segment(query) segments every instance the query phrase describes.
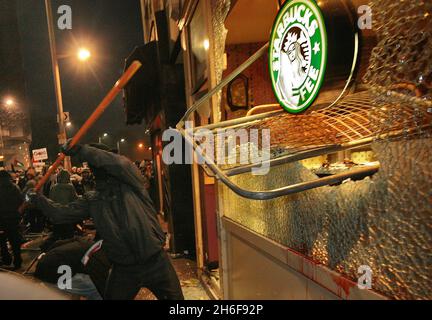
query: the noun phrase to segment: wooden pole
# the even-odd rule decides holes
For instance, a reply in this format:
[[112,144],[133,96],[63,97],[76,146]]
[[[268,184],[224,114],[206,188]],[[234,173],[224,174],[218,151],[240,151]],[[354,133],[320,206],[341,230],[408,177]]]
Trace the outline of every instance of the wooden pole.
[[[129,67],[116,83],[90,116],[72,139],[72,140],[69,146],[71,148],[76,145],[93,125],[100,117],[106,109],[124,87],[138,70],[142,65],[139,61],[133,61]],[[36,191],[39,191],[43,186],[51,175],[59,166],[65,158],[65,154],[60,153],[59,157],[46,173],[39,181],[35,188]]]

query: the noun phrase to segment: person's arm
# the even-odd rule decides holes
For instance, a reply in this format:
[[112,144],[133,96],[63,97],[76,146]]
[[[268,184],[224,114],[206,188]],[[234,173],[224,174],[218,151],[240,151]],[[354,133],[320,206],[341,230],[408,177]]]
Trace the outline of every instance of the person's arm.
[[[16,210],[17,212],[20,206],[21,206],[24,201],[24,199],[23,195],[20,190],[18,186],[14,185],[14,193],[15,199],[14,203],[16,203]],[[13,199],[9,199],[10,201]]]
[[82,162],[86,161],[92,166],[105,169],[108,174],[133,187],[139,189],[143,189],[144,181],[137,167],[130,161],[126,158],[122,156],[86,145],[83,145],[78,152],[79,157]]
[[67,205],[62,205],[54,202],[42,195],[37,195],[32,202],[33,203],[55,224],[75,223],[76,222],[84,219],[89,216],[89,207],[87,199],[79,199]]
[[48,198],[52,200],[53,200],[54,196],[54,189],[55,191],[54,187],[51,187],[49,191],[49,193]]
[[70,190],[70,199],[69,203],[70,202],[76,201],[79,198],[75,188],[72,184],[70,186],[69,184]]

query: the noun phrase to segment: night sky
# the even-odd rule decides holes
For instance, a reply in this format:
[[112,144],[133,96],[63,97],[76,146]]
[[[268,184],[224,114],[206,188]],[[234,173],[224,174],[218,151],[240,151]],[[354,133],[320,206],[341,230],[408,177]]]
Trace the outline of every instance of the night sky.
[[[73,127],[67,129],[69,138],[84,122],[122,73],[124,60],[135,46],[143,44],[142,26],[139,0],[117,0],[113,1],[99,0],[88,0],[60,1],[52,0],[52,6],[56,30],[57,52],[60,55],[70,54],[72,56],[60,60],[60,70],[64,110],[70,112]],[[50,56],[47,26],[44,1],[18,0],[18,20],[20,31],[27,96],[30,105],[33,142],[32,148],[47,147],[52,159],[58,152],[57,138],[58,126],[56,122],[56,104]],[[117,99],[107,110],[97,124],[93,127],[84,141],[95,142],[105,131],[111,135],[103,141],[113,147],[120,138],[125,138],[129,141],[123,147],[122,152],[128,154],[132,158],[139,158],[140,154],[132,153],[139,141],[147,142],[144,133],[145,129],[144,125],[126,127],[121,95]],[[72,30],[58,30],[57,25],[57,8],[61,5],[70,5],[72,9]],[[91,61],[83,63],[75,59],[78,46],[88,47],[92,54]]]

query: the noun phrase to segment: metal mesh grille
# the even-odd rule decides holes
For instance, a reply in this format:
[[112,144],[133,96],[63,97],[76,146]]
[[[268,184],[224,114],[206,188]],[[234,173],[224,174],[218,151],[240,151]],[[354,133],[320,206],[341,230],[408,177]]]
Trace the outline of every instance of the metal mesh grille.
[[276,117],[264,120],[257,124],[253,125],[247,128],[271,128],[271,147],[274,148],[284,149],[285,153],[294,152],[298,150],[319,145],[328,145],[342,143],[364,138],[372,134],[368,113],[371,107],[371,103],[370,98],[367,92],[361,92],[347,97],[337,105],[302,115],[294,115],[286,113]]
[[[245,129],[249,131],[253,129],[260,130],[270,128],[270,148],[271,158],[276,158],[315,148],[342,144],[371,137],[392,139],[410,136],[431,134],[432,106],[431,101],[423,100],[413,97],[409,104],[405,101],[406,97],[397,92],[391,91],[384,97],[376,94],[375,90],[367,90],[349,95],[337,104],[332,106],[301,115],[295,115],[283,113],[257,121],[247,122],[232,129]],[[224,139],[225,143],[219,145],[226,149],[231,141],[229,135],[223,130],[216,139]],[[241,158],[239,154],[242,148],[240,136],[236,136],[236,162]],[[240,166],[240,162],[235,164],[230,161],[230,165],[224,165],[223,168]],[[248,147],[255,147],[262,153],[261,145],[253,146],[249,143]],[[229,163],[228,159],[224,158],[223,164]],[[254,161],[251,157],[250,162]]]

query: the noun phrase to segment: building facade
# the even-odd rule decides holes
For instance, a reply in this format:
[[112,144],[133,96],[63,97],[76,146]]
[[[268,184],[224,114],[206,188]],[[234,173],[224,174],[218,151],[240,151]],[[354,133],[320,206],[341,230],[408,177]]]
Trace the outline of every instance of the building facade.
[[3,165],[6,169],[10,170],[12,165],[17,169],[27,167],[31,165],[31,160],[29,154],[29,146],[31,142],[31,133],[29,119],[28,105],[26,97],[26,91],[21,51],[20,37],[17,19],[17,6],[16,1],[3,1],[0,5],[0,75],[0,140],[1,154]]

